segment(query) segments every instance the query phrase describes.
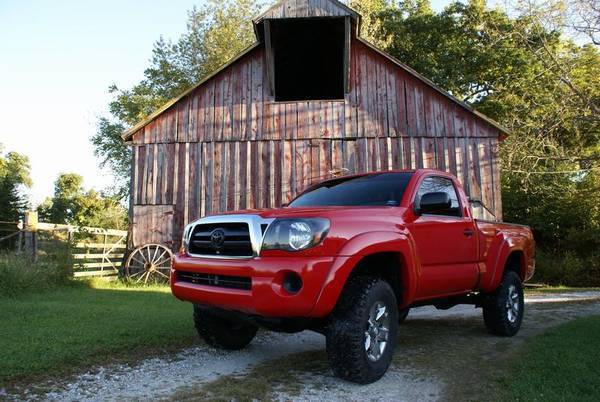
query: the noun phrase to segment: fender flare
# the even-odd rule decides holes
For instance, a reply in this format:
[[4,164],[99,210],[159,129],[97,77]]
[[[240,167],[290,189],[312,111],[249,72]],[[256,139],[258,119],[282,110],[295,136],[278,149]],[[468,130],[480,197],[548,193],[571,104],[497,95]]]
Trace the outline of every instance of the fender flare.
[[498,287],[503,277],[506,264],[510,255],[514,252],[519,252],[522,254],[519,274],[522,280],[526,280],[527,265],[525,253],[525,245],[523,244],[526,240],[525,238],[517,237],[516,238],[508,237],[501,233],[499,233],[499,244],[492,247],[497,247],[497,253],[489,253],[496,256],[495,260],[488,259],[488,263],[493,267],[492,275],[490,277],[489,283],[482,287],[482,290],[487,291],[493,291]]
[[379,231],[360,234],[348,241],[343,247],[331,266],[325,282],[310,315],[324,317],[331,313],[337,302],[349,277],[353,271],[365,257],[380,253],[397,253],[402,260],[402,265],[399,273],[403,278],[403,288],[406,295],[401,306],[408,305],[414,298],[417,291],[419,264],[412,238],[405,232],[401,233],[388,231]]

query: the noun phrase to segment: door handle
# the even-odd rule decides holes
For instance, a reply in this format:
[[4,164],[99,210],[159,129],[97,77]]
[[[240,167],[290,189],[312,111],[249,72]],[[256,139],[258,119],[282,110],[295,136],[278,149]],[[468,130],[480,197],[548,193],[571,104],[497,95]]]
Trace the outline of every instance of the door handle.
[[474,231],[470,229],[465,229],[463,233],[466,237],[471,237],[474,233]]

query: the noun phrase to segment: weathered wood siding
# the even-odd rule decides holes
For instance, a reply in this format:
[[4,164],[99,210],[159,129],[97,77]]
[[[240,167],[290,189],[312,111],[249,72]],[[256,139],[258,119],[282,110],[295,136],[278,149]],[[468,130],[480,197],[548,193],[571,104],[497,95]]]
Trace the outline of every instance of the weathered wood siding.
[[[312,182],[329,177],[332,170],[345,169],[350,173],[389,169],[432,168],[447,170],[457,175],[470,195],[479,197],[501,217],[498,157],[498,129],[459,105],[358,40],[353,40],[351,50],[350,90],[343,101],[320,101],[275,103],[268,90],[263,48],[259,47],[193,91],[133,135],[133,228],[135,245],[161,240],[177,247],[184,224],[201,216],[235,209],[275,207],[289,200]],[[147,215],[169,213],[172,207],[171,233],[158,235],[149,225],[166,219]],[[142,209],[138,206],[157,206]]]
[[256,19],[257,21],[270,18],[291,18],[314,17],[334,17],[356,15],[356,13],[349,9],[341,3],[337,1],[325,0],[292,0],[290,1],[283,1],[279,2],[273,6],[263,14]]

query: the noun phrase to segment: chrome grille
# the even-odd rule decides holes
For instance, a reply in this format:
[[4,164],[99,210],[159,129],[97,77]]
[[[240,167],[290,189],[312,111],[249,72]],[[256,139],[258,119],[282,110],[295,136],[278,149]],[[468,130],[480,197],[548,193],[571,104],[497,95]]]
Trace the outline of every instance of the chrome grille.
[[205,217],[189,224],[184,232],[184,242],[188,255],[195,257],[225,259],[245,259],[259,256],[263,238],[267,228],[274,219],[264,219],[257,215],[238,215],[230,214]]
[[189,250],[194,254],[220,256],[228,256],[251,257],[253,253],[248,224],[244,223],[217,223],[213,224],[200,224],[196,225],[191,234]]

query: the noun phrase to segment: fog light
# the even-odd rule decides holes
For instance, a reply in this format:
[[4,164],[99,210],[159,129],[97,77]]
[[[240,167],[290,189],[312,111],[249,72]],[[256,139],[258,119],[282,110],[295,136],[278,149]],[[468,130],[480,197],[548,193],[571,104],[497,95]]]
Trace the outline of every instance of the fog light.
[[300,276],[294,273],[288,273],[285,277],[283,283],[283,287],[285,291],[291,294],[297,294],[301,289],[303,284]]

